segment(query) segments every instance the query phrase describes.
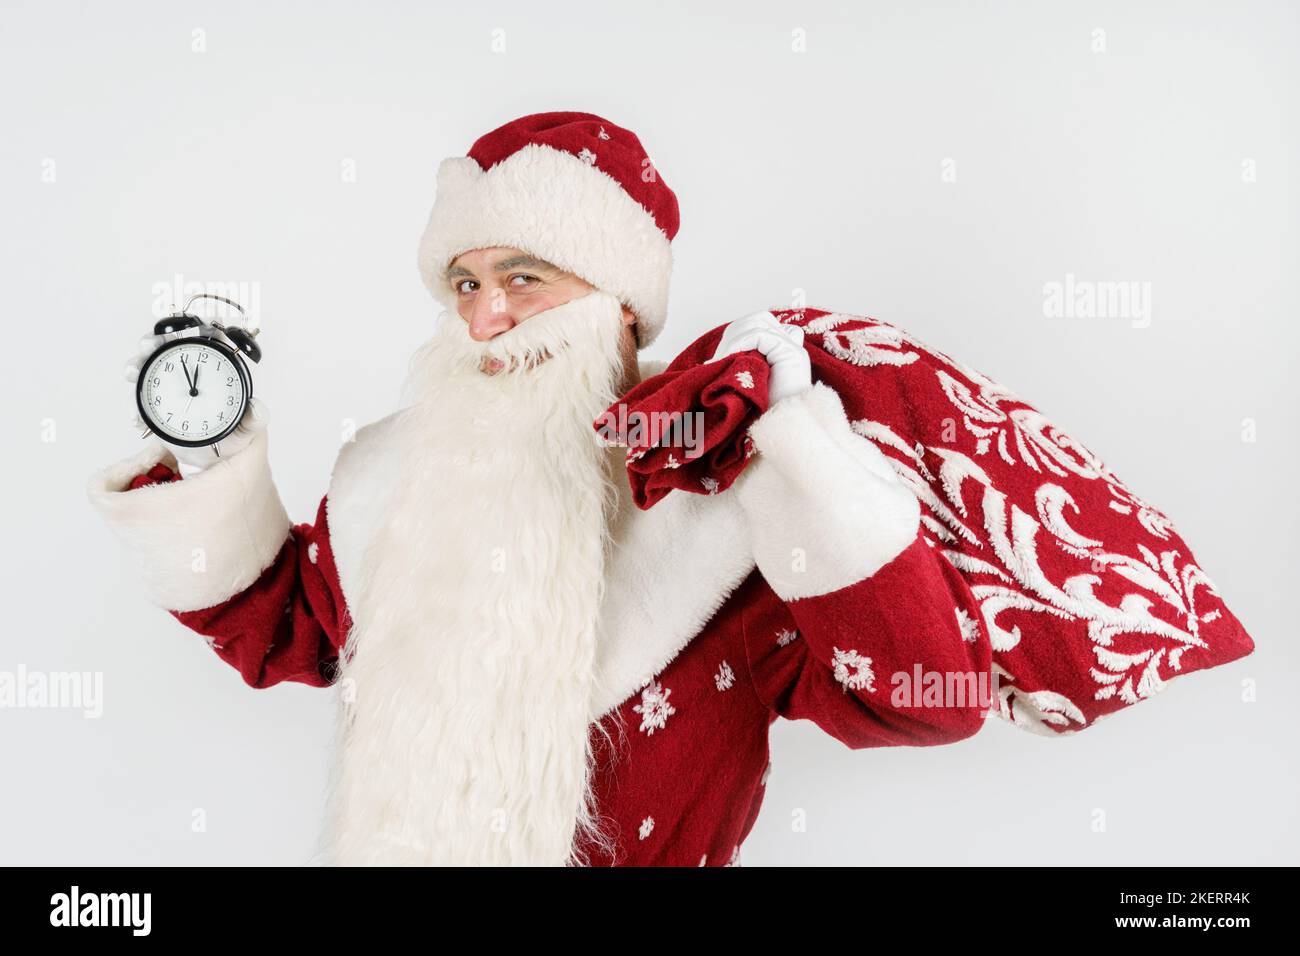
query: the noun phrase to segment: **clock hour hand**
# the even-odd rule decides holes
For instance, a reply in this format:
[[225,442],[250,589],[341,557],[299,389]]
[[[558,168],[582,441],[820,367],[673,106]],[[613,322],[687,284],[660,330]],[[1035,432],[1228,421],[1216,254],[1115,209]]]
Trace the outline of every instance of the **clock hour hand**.
[[186,361],[185,356],[182,355],[180,361],[186,378],[190,396],[193,397],[196,393],[194,382],[191,378]]

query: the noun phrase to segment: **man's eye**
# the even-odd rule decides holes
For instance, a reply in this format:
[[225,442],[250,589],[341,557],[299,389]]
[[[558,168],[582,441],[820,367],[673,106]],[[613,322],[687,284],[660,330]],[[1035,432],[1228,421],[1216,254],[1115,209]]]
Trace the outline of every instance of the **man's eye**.
[[529,282],[536,282],[540,281],[537,277],[526,274],[516,274],[511,276],[510,282],[514,284],[514,280],[519,279],[526,280],[525,284]]
[[454,289],[458,294],[463,294],[467,291],[473,291],[463,288],[467,284],[474,284],[476,280],[468,279],[464,279],[452,284]]

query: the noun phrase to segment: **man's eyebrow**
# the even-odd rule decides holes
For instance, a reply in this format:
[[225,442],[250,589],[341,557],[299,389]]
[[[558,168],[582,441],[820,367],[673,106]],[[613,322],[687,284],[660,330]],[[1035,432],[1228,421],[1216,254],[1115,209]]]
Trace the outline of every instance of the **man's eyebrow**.
[[509,257],[498,262],[493,266],[493,270],[498,272],[520,267],[529,267],[554,271],[561,271],[554,265],[546,261],[527,254],[522,254],[515,256]]
[[[559,273],[563,271],[553,264],[531,255],[521,254],[520,255],[508,257],[494,264],[493,271],[498,272],[520,267],[527,267]],[[473,273],[463,266],[452,266],[447,269],[445,276],[448,280],[464,276],[472,277]]]

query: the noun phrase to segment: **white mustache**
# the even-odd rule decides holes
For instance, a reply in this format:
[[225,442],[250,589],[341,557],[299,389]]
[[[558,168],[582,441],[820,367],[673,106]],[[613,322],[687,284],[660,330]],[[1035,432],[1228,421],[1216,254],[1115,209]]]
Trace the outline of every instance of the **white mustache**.
[[462,339],[467,360],[476,370],[492,360],[500,361],[504,367],[498,374],[510,375],[530,371],[548,359],[572,347],[596,346],[610,330],[621,310],[621,303],[613,296],[601,290],[594,291],[536,314],[511,329],[484,342],[477,342],[469,337],[468,326],[459,316],[447,318],[460,325],[458,338]]
[[[605,368],[619,365],[619,338],[622,326],[622,304],[615,296],[598,289],[536,314],[513,328],[482,343],[470,337],[468,323],[457,314],[444,313],[432,337],[414,354],[403,390],[403,404],[410,404],[426,394],[431,380],[455,380],[465,387],[490,389],[491,394],[514,393],[541,374],[548,379],[556,375],[604,376]],[[495,359],[503,365],[495,374],[487,374],[486,363]],[[566,360],[558,364],[547,361],[558,357]]]

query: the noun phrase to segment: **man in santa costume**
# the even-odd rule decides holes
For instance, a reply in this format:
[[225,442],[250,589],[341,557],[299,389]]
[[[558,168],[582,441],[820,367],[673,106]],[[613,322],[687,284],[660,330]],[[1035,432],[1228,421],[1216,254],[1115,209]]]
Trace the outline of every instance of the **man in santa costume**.
[[564,112],[526,115],[491,132],[439,167],[436,200],[419,246],[419,272],[446,314],[411,363],[404,408],[362,429],[341,449],[313,524],[291,524],[270,475],[265,409],[259,400],[221,454],[159,443],[95,475],[89,495],[140,566],[151,600],[201,635],[254,688],[287,681],[340,686],[339,738],[324,835],[324,860],[334,864],[731,865],[760,808],[768,773],[768,727],[778,717],[811,720],[851,748],[952,743],[982,727],[984,703],[897,695],[898,674],[989,675],[990,646],[969,623],[979,615],[962,577],[921,538],[919,505],[872,442],[850,430],[838,393],[812,379],[800,332],[763,311],[730,324],[715,357],[757,348],[771,364],[769,406],[749,431],[756,452],[732,487],[715,495],[671,494],[649,511],[633,507],[620,449],[598,440],[592,423],[634,384],[664,367],[636,357],[664,327],[678,203],[633,133],[591,113]]

